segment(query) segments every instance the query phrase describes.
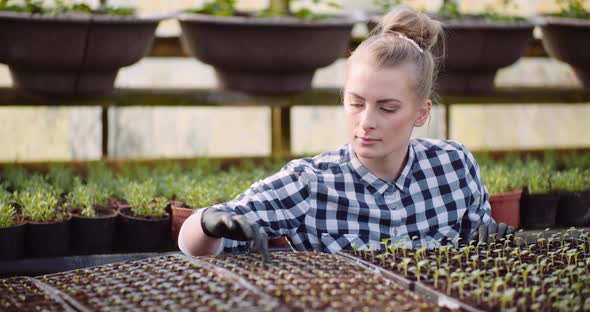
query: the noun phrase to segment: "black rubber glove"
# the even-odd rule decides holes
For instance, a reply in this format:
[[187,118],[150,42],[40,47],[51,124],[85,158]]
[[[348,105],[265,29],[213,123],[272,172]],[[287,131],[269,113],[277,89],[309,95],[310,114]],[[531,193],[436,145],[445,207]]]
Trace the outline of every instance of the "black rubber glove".
[[211,237],[218,238],[226,238],[234,240],[249,241],[250,250],[261,252],[264,262],[269,262],[270,258],[268,248],[268,234],[256,222],[252,222],[242,215],[238,215],[219,209],[208,208],[201,214],[201,225],[205,234]]
[[479,226],[477,230],[473,233],[469,239],[470,241],[474,240],[478,240],[481,242],[491,242],[492,240],[491,235],[495,234],[496,242],[503,238],[507,235],[514,234],[515,228],[504,223],[498,223],[500,224],[492,223],[488,224],[490,225],[483,224]]

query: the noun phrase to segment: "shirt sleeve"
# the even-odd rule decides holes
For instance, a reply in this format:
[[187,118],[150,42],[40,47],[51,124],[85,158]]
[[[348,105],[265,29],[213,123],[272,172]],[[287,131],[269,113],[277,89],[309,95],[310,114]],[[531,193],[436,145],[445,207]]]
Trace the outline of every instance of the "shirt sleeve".
[[471,192],[471,203],[461,221],[461,230],[460,235],[461,241],[466,242],[469,238],[477,229],[482,224],[488,224],[494,221],[491,216],[491,207],[489,201],[489,194],[483,182],[479,166],[471,153],[466,149],[464,145],[461,145],[461,149],[464,155],[465,167],[468,186]]
[[[281,171],[263,180],[256,182],[246,191],[231,201],[211,207],[220,208],[232,213],[246,216],[249,220],[257,222],[267,233],[271,238],[281,236],[291,236],[304,222],[305,215],[309,209],[308,199],[310,195],[309,183],[314,179],[314,175],[310,168],[300,160],[295,160],[286,165]],[[223,253],[230,253],[243,252],[246,248],[246,242],[227,239],[223,239]]]

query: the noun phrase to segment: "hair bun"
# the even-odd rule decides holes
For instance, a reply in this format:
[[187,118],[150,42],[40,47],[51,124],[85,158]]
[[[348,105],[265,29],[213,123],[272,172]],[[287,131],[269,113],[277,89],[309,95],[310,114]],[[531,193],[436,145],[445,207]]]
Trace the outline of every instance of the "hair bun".
[[381,23],[381,30],[383,34],[393,32],[400,33],[413,40],[423,49],[431,49],[435,44],[442,30],[442,24],[427,15],[423,13],[417,12],[405,6],[398,6],[385,15]]

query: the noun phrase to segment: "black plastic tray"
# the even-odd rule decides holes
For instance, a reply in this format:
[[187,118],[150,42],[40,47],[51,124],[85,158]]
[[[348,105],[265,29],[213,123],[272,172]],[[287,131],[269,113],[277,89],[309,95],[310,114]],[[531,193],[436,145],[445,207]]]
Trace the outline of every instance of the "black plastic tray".
[[142,253],[120,254],[109,254],[97,255],[75,256],[48,258],[29,258],[18,260],[4,261],[0,261],[0,278],[16,276],[35,276],[72,270],[97,266],[117,262],[133,260],[139,260],[151,257],[169,254],[172,252],[164,253]]

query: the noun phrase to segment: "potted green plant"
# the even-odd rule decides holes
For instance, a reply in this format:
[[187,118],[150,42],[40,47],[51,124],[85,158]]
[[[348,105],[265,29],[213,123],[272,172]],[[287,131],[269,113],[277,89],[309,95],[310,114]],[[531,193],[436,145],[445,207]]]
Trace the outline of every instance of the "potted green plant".
[[[249,93],[273,95],[301,92],[309,89],[316,69],[330,64],[343,55],[348,48],[352,29],[355,20],[346,16],[330,16],[313,13],[308,7],[292,12],[290,0],[270,0],[268,8],[260,12],[241,12],[235,9],[235,0],[212,0],[199,9],[186,11],[178,17],[183,34],[181,38],[183,46],[188,53],[201,61],[214,67],[220,87]],[[330,1],[313,0],[317,4],[333,5]]]
[[437,17],[443,21],[446,30],[444,43],[445,57],[441,72],[437,81],[438,90],[459,92],[468,91],[484,91],[493,89],[496,73],[499,68],[513,64],[524,54],[532,37],[534,24],[522,17],[512,16],[507,13],[509,9],[513,4],[513,0],[502,0],[500,8],[489,6],[485,13],[478,15],[464,14],[460,12],[457,2],[453,0],[444,0]]
[[48,185],[41,182],[36,182],[31,184],[24,190],[15,192],[14,195],[15,200],[22,210],[22,214],[27,222],[27,228],[25,238],[25,254],[32,257],[55,257],[68,255],[70,251],[69,247],[70,235],[69,227],[71,216],[61,205],[58,205],[58,197],[55,190]]
[[504,165],[493,165],[491,166],[482,166],[482,176],[485,184],[490,195],[489,201],[492,211],[492,216],[495,221],[505,223],[516,228],[520,227],[520,200],[522,193],[522,186],[521,173],[517,170],[512,170]]
[[64,199],[65,195],[71,192],[73,188],[74,182],[74,173],[71,168],[61,164],[50,164],[45,178],[49,184],[53,187],[60,200]]
[[3,185],[0,184],[0,260],[12,260],[24,257],[25,228],[25,224],[17,213],[12,201],[12,195],[4,189]]
[[590,171],[586,170],[581,170],[577,168],[563,171],[557,172],[552,179],[553,187],[558,193],[560,197],[556,216],[557,224],[566,227],[574,226],[578,227],[582,227],[590,225]]
[[28,171],[21,166],[11,164],[4,167],[1,174],[1,182],[7,191],[12,192],[19,190],[23,188],[27,180]]
[[156,193],[156,185],[152,179],[142,182],[130,182],[123,186],[123,194],[130,206],[129,208],[123,208],[119,209],[121,224],[120,228],[121,232],[118,238],[121,242],[124,251],[136,252],[155,251],[166,246],[170,241],[170,217],[166,211],[167,199],[162,197],[154,197]]
[[55,6],[49,7],[39,0],[25,0],[23,5],[14,4],[18,1],[0,0],[0,62],[9,66],[15,86],[30,92],[59,95],[80,95],[101,94],[111,92],[119,68],[135,63],[147,53],[153,40],[155,30],[159,22],[164,17],[138,15],[133,8],[120,8],[109,6],[106,0],[101,0],[99,6],[94,8],[82,3],[75,3],[65,0],[55,0]]
[[543,45],[548,54],[552,57],[569,64],[573,69],[585,88],[590,88],[590,55],[586,52],[588,49],[588,40],[584,39],[590,37],[590,12],[584,6],[584,0],[557,0],[561,7],[559,12],[541,17],[540,27],[542,31]]
[[524,185],[523,194],[521,198],[521,223],[525,228],[534,229],[538,229],[554,227],[556,223],[557,206],[559,201],[559,195],[552,192],[552,176],[553,170],[537,162],[532,161],[523,167],[523,181]]
[[118,214],[115,210],[107,206],[108,200],[108,195],[99,185],[92,183],[84,184],[76,177],[74,189],[67,195],[67,204],[72,215],[71,228],[72,237],[71,240],[71,246],[73,254],[103,254],[112,252],[114,239],[116,222]]

